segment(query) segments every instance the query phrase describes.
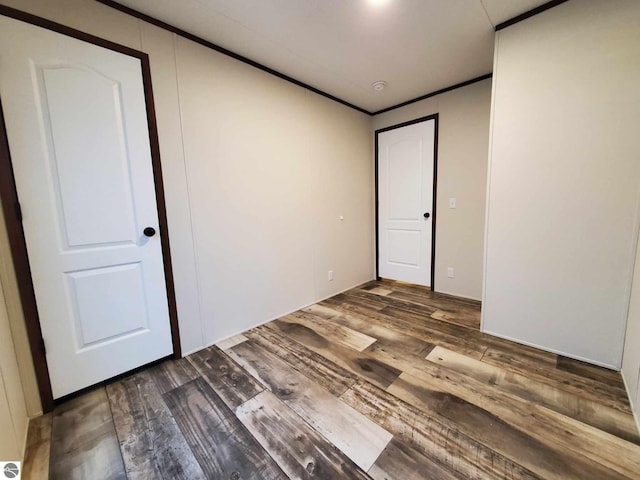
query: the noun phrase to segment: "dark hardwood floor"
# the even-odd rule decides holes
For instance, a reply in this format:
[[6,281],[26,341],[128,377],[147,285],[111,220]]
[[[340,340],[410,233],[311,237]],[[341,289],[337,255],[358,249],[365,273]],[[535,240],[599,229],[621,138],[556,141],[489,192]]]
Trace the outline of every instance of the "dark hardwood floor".
[[435,293],[424,288],[390,281],[367,284],[266,324],[178,361],[168,361],[64,403],[51,414],[32,421],[23,478],[80,479],[342,479],[640,479],[640,442],[620,374],[479,333],[480,304]]

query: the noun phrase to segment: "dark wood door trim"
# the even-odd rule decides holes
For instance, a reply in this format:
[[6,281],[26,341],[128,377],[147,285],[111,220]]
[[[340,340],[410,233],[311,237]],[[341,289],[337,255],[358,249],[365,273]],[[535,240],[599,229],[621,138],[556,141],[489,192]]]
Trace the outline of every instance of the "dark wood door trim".
[[[19,208],[19,203],[11,159],[7,134],[0,100],[0,194],[20,295],[30,347],[43,409],[45,413],[53,409],[54,404],[40,324],[23,228]],[[140,59],[143,79],[155,190],[161,240],[174,358],[181,358],[180,338],[170,251],[169,237],[156,118],[153,97],[149,59],[147,54],[24,12],[0,5],[0,14],[136,58]]]
[[21,216],[10,155],[1,101],[0,102],[0,201],[2,205],[20,297],[33,362],[42,405],[45,413],[53,409],[53,401],[43,339],[40,326],[24,234],[22,227]]
[[375,163],[374,167],[375,187],[375,256],[376,278],[380,281],[379,270],[379,198],[378,188],[379,166],[378,162],[379,144],[379,134],[388,131],[404,127],[431,120],[435,120],[434,131],[434,156],[432,192],[433,196],[432,219],[432,235],[431,256],[430,289],[435,292],[435,264],[436,242],[437,196],[437,177],[438,155],[438,141],[439,113],[434,114],[380,129],[375,131]]

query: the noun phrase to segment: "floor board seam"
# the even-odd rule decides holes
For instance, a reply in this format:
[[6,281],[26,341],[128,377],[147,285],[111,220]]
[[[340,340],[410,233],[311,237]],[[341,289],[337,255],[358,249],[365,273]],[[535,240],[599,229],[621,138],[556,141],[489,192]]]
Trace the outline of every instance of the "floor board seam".
[[[243,333],[224,342],[197,352],[179,361],[171,360],[123,378],[59,406],[59,418],[51,416],[48,465],[52,478],[76,479],[102,455],[121,464],[104,468],[126,478],[165,476],[157,470],[176,461],[176,472],[197,472],[210,477],[230,467],[224,478],[235,472],[263,472],[246,478],[306,478],[312,471],[314,478],[349,478],[458,480],[462,478],[534,479],[632,478],[640,466],[640,436],[617,388],[620,378],[611,372],[481,333],[474,325],[481,307],[408,284],[385,280],[368,282]],[[239,470],[232,462],[253,459]],[[96,425],[87,436],[85,425]],[[94,445],[91,434],[101,435]],[[266,467],[256,470],[254,460]]]

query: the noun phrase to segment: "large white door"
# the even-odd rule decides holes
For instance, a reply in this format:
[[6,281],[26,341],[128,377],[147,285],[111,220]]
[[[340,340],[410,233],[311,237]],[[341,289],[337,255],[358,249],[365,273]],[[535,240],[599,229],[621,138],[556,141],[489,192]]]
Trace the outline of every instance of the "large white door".
[[159,231],[141,65],[138,59],[5,17],[0,17],[0,89],[17,189],[23,216],[23,225],[54,399],[173,353],[161,245],[159,233],[143,232],[147,226]]
[[431,286],[433,198],[434,152],[435,132],[435,118],[418,123],[379,133],[378,138],[378,273],[380,277],[408,282],[419,285]]

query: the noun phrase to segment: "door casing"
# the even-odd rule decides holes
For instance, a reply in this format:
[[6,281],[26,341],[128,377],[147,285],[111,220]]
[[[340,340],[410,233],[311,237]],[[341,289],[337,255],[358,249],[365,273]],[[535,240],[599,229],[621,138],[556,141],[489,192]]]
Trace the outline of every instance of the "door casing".
[[434,120],[435,124],[434,129],[434,146],[433,169],[433,186],[432,184],[433,205],[431,214],[432,220],[431,264],[430,281],[430,287],[431,291],[435,291],[435,263],[436,241],[437,198],[437,178],[438,156],[438,140],[439,114],[437,113],[431,115],[380,129],[375,131],[375,164],[374,168],[375,188],[375,257],[376,278],[380,281],[379,270],[379,189],[378,185],[379,173],[379,134],[388,131],[412,125],[426,121]]
[[[25,321],[42,406],[45,414],[55,407],[47,365],[44,342],[42,336],[22,222],[2,107],[2,100],[0,97],[0,195]],[[170,253],[169,237],[160,158],[160,154],[149,61],[147,54],[18,10],[0,5],[0,14],[18,20],[139,59],[141,63],[154,180],[169,313],[174,358],[181,358],[181,352],[175,292]]]

